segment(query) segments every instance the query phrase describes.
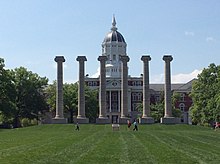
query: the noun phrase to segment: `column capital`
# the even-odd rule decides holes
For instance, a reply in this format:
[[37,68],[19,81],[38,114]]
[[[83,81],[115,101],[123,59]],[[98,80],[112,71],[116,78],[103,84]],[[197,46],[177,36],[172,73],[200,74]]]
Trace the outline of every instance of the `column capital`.
[[151,59],[152,58],[148,55],[145,55],[141,57],[141,60],[144,62],[150,61]]
[[64,56],[56,56],[54,60],[57,62],[65,62]]
[[101,61],[105,61],[104,62],[107,60],[107,56],[99,56],[97,60],[101,62]]
[[164,55],[163,58],[164,61],[167,62],[169,61],[170,63],[173,59],[174,58],[170,55]]
[[80,62],[81,61],[87,61],[86,56],[77,56],[76,60]]
[[125,62],[129,62],[130,58],[127,56],[120,56],[120,60],[124,63]]

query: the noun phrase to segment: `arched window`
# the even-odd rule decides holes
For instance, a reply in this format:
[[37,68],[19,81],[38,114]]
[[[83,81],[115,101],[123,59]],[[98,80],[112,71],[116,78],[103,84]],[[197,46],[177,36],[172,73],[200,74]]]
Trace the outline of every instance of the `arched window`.
[[183,113],[185,110],[185,104],[184,103],[180,103],[179,106],[180,109]]
[[133,93],[132,94],[132,100],[135,101],[142,101],[142,93],[140,92],[135,92]]

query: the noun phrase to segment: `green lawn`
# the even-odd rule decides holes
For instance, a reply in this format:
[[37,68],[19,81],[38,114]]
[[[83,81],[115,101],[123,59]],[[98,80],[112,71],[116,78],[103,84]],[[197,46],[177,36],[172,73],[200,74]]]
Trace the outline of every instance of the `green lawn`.
[[150,125],[139,125],[139,131],[129,131],[125,125],[120,126],[120,131],[112,131],[111,125],[80,125],[80,131],[74,131],[74,125],[66,124],[68,125],[43,125],[25,128],[6,130],[0,129],[0,163],[19,163],[23,164],[26,163],[30,164],[35,163],[49,163],[53,164],[66,163],[96,163],[104,164],[107,163],[148,163],[146,164],[155,163],[170,163],[194,163],[220,163],[220,130],[215,131],[210,128],[197,126],[181,125],[162,125],[158,124]]

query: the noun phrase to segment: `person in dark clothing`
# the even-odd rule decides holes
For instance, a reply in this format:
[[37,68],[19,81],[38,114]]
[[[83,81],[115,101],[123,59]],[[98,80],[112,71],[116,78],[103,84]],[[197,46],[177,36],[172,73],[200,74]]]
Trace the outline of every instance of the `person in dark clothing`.
[[74,129],[79,131],[79,123],[77,121],[76,125],[76,129]]
[[133,132],[134,131],[136,130],[137,132],[138,130],[137,122],[135,120],[134,123],[133,122],[134,126]]

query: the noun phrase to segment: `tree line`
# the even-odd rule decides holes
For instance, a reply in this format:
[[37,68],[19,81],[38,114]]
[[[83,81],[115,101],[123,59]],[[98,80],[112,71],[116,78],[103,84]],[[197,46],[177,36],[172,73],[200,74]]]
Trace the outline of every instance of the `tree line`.
[[[36,124],[40,118],[40,117],[45,111],[54,112],[56,107],[56,80],[52,84],[48,84],[48,78],[39,76],[39,75],[30,71],[23,67],[12,69],[5,69],[4,59],[0,58],[0,125],[6,127],[21,127],[22,123],[29,122],[31,125],[31,121]],[[198,79],[192,84],[192,90],[190,95],[193,101],[193,105],[190,109],[190,114],[193,124],[201,124],[203,125],[208,124],[213,121],[220,121],[220,66],[216,66],[215,64],[210,64],[209,67],[204,69],[201,74],[198,75]],[[73,122],[73,116],[77,116],[78,92],[78,83],[70,84],[65,83],[63,86],[64,113],[68,113],[69,123]],[[85,86],[85,102],[86,117],[89,118],[90,122],[95,122],[95,120],[98,116],[98,90],[92,90]],[[163,99],[158,104],[151,104],[151,116],[158,122],[164,114],[164,102]],[[173,115],[178,116],[181,114],[179,110],[175,108],[174,104],[178,100],[179,96],[178,94],[173,94],[172,98],[173,104]]]
[[[53,84],[48,84],[48,78],[44,77],[41,77],[37,74],[30,71],[23,67],[12,69],[5,69],[4,59],[0,58],[0,125],[7,128],[12,127],[16,128],[22,126],[22,124],[36,124],[44,112],[51,112],[55,111],[56,99],[56,82],[53,82]],[[78,87],[77,83],[73,84],[66,84],[66,82],[63,86],[64,108],[64,113],[69,113],[69,122],[73,122],[73,115],[77,115],[78,93]],[[86,110],[86,115],[93,123],[98,113],[98,108],[97,91],[91,90],[87,87],[85,88]]]

